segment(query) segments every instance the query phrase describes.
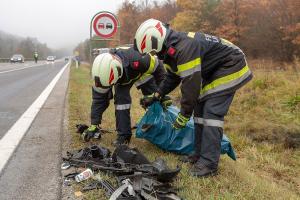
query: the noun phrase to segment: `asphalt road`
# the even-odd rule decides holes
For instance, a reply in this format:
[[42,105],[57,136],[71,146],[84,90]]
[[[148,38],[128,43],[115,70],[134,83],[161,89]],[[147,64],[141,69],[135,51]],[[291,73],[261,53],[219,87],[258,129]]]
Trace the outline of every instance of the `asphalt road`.
[[0,140],[8,130],[21,115],[27,109],[54,77],[63,66],[64,66],[65,62],[47,63],[43,61],[42,62],[35,64],[32,62],[22,64],[18,63],[14,64],[6,64],[2,63],[0,66]]
[[[62,123],[64,116],[64,112],[65,98],[67,89],[69,70],[67,68],[55,86],[33,122],[3,170],[0,173],[0,199],[3,200],[22,200],[61,199],[61,180],[60,169],[61,157],[62,135]],[[59,60],[54,63],[47,64],[43,63],[23,65],[0,65],[0,104],[0,141],[13,124],[14,124],[28,107],[32,104],[58,73],[67,63]]]

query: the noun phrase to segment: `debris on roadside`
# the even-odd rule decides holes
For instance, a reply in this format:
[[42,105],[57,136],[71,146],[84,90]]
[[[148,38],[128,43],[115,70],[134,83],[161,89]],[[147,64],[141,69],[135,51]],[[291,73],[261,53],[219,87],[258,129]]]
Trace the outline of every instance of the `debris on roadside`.
[[77,128],[76,132],[79,133],[83,141],[87,142],[91,139],[93,138],[96,139],[101,139],[101,136],[104,134],[109,133],[113,133],[114,131],[115,130],[102,129],[101,127],[97,127],[96,132],[93,132],[87,131],[89,127],[85,124],[76,124],[76,128]]
[[[152,162],[149,161],[146,156],[142,154],[137,148],[131,148],[126,145],[119,145],[114,151],[112,155],[108,149],[104,147],[95,145],[93,146],[81,149],[71,152],[67,152],[66,158],[63,158],[62,170],[69,170],[73,167],[74,171],[64,176],[65,178],[64,185],[70,185],[70,183],[81,182],[90,178],[94,179],[87,183],[82,190],[82,192],[98,189],[103,189],[108,199],[112,200],[131,199],[141,200],[146,199],[161,200],[159,199],[169,200],[180,200],[181,198],[177,196],[176,190],[171,184],[181,170],[178,166],[174,169],[169,168],[163,159],[159,158]],[[107,180],[103,179],[98,172],[103,172],[114,176],[118,186],[114,185],[111,179]],[[76,170],[81,168],[81,171]]]

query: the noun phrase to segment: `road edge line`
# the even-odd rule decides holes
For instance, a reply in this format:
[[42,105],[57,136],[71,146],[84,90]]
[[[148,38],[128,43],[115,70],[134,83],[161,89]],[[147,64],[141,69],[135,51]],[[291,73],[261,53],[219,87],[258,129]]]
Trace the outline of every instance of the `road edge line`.
[[70,65],[69,61],[59,72],[52,80],[39,96],[28,108],[22,115],[14,124],[5,134],[0,141],[0,174],[1,174],[7,163],[24,136],[30,127],[35,118],[46,101],[54,88],[56,84],[61,77],[66,68]]

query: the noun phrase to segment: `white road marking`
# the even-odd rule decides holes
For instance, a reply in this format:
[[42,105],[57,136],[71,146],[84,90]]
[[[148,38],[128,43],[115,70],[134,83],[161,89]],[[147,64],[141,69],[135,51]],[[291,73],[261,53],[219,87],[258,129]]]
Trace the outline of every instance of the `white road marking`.
[[5,71],[0,71],[0,74],[6,73],[10,72],[17,71],[29,68],[38,67],[42,66],[46,64],[49,64],[47,63],[42,63],[44,64],[30,66],[28,67],[24,67],[16,69],[9,70]]
[[25,134],[30,127],[33,121],[40,110],[44,104],[59,79],[67,67],[68,67],[69,63],[67,63],[53,79],[40,95],[22,115],[15,123],[6,133],[2,138],[0,141],[0,174],[8,161]]

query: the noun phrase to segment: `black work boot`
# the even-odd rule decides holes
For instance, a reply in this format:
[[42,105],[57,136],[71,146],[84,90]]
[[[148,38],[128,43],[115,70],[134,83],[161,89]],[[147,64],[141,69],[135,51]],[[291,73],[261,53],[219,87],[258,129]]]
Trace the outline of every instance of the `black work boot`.
[[189,163],[193,164],[197,162],[200,156],[199,156],[195,154],[190,154],[192,155],[185,155],[180,157],[179,160],[180,161],[184,163]]
[[191,167],[189,171],[191,176],[202,178],[200,177],[204,178],[217,175],[217,173],[218,169],[216,168],[212,168],[208,167],[203,164],[196,162],[198,163],[196,163]]
[[131,139],[131,135],[118,135],[116,140],[112,143],[114,146],[118,146],[124,144],[129,144]]
[[101,137],[101,133],[99,127],[96,125],[92,125],[82,133],[81,136],[82,139],[87,142],[92,138],[100,139]]

